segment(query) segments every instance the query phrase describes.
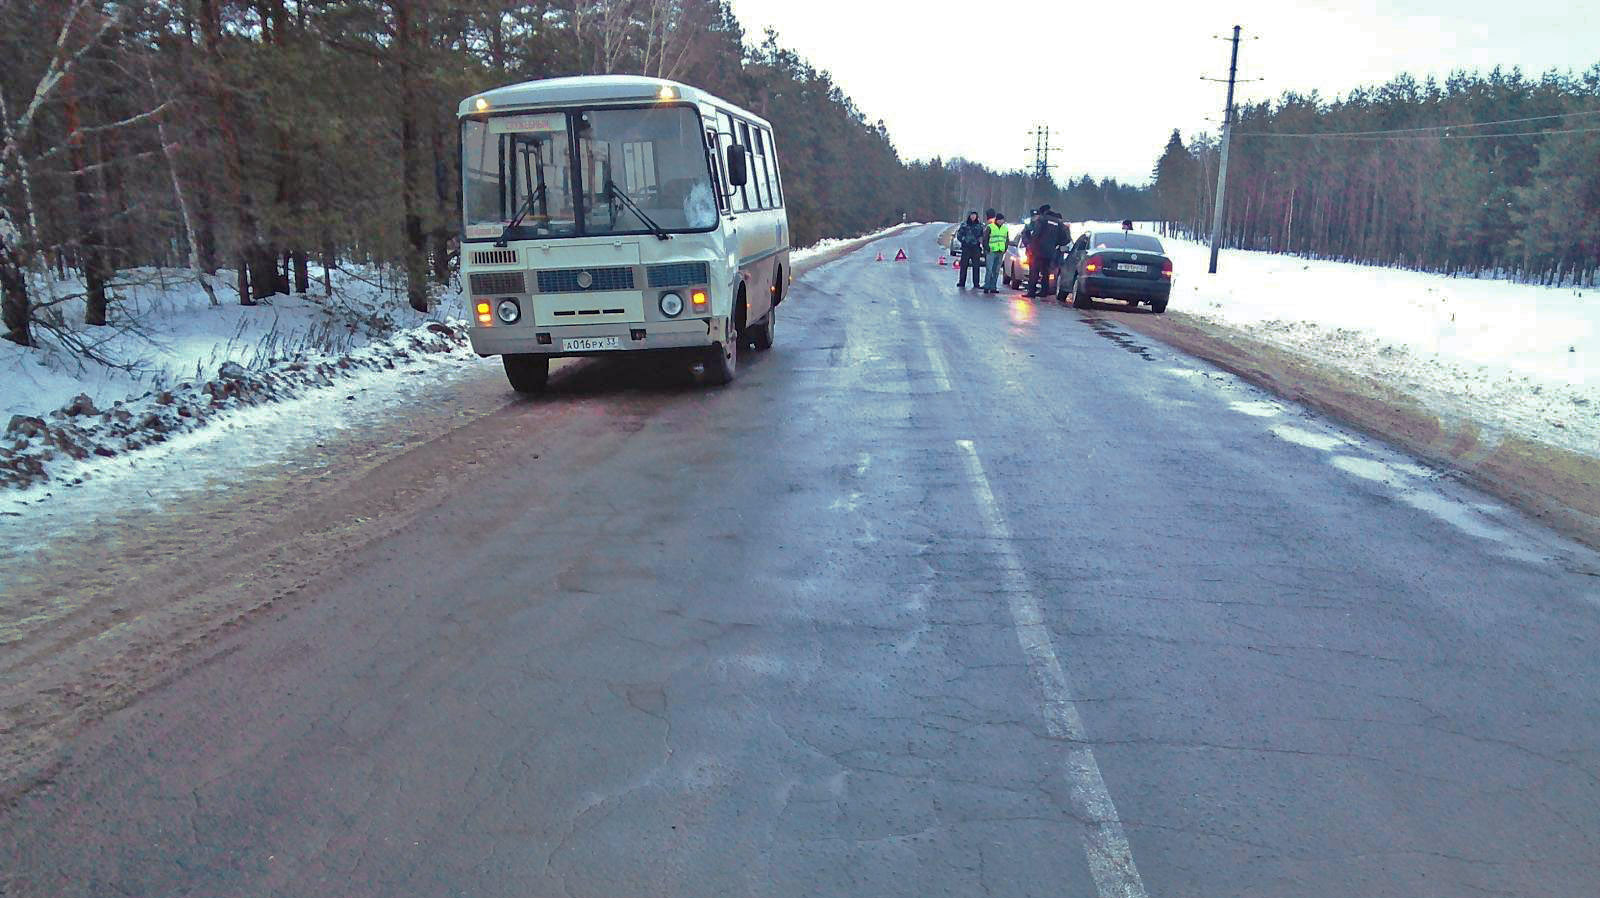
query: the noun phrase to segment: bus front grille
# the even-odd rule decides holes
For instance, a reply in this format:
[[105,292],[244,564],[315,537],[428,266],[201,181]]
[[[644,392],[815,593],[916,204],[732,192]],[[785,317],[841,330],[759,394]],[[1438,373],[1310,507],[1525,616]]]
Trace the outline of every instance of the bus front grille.
[[525,281],[522,272],[493,272],[489,273],[475,273],[470,276],[471,292],[475,295],[508,294],[520,294],[524,292]]
[[648,286],[653,288],[689,286],[709,283],[708,264],[702,261],[661,264],[648,266],[647,271]]
[[630,290],[635,288],[634,270],[630,267],[598,267],[594,268],[553,269],[537,271],[539,293],[570,293],[600,291]]
[[479,265],[492,265],[515,264],[518,260],[517,250],[512,249],[477,251],[472,252],[472,263]]

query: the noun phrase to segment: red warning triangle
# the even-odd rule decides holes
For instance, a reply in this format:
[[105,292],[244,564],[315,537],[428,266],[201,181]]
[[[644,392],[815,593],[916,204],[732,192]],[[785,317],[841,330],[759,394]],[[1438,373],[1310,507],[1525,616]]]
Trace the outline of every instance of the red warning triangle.
[[881,262],[885,260],[883,255],[880,250],[877,254],[875,261]]
[[907,261],[908,259],[903,249],[898,249],[893,261]]

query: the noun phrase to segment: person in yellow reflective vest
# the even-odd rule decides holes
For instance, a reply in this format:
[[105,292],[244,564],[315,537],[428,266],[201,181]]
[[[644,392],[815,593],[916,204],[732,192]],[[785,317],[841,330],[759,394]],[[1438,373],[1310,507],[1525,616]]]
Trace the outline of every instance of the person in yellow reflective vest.
[[989,223],[988,249],[986,279],[984,291],[987,294],[998,294],[997,283],[1008,240],[1008,233],[1003,214],[997,213]]

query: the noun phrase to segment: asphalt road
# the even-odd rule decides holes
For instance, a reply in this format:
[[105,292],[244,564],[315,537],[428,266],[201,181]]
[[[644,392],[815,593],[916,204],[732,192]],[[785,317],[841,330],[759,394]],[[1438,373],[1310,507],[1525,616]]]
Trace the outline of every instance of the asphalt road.
[[877,264],[873,245],[798,282],[781,312],[775,349],[746,357],[734,387],[707,391],[616,360],[570,366],[545,400],[514,401],[494,371],[466,384],[487,410],[411,454],[459,473],[451,489],[298,589],[296,602],[234,628],[196,665],[79,734],[51,775],[0,812],[0,889],[6,896],[782,896],[1592,896],[1600,893],[1600,572],[1596,557],[1441,475],[1117,326],[1115,303],[1090,311],[957,291],[928,229],[893,239],[914,261]]

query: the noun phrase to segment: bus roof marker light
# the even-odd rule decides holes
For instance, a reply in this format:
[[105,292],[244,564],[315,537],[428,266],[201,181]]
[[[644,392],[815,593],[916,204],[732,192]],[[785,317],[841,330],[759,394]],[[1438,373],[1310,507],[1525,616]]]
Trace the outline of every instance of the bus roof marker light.
[[656,96],[662,100],[670,100],[675,98],[676,92],[672,86],[663,84],[660,88]]
[[475,110],[481,113],[487,111],[489,104],[486,98],[480,96],[475,100],[474,105]]

